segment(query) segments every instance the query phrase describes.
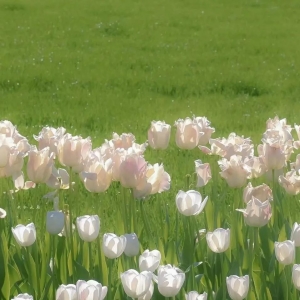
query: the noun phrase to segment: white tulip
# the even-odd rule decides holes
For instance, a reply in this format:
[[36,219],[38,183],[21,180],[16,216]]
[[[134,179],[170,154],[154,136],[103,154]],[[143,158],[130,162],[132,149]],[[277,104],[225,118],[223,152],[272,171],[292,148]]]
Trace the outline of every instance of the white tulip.
[[208,195],[202,202],[202,197],[200,193],[199,192],[194,190],[190,190],[186,192],[180,190],[177,194],[176,197],[176,205],[180,213],[186,216],[197,215],[201,213],[205,206],[208,199]]
[[73,284],[63,285],[64,284],[60,285],[56,292],[56,300],[77,300],[76,285]]
[[147,249],[140,255],[139,260],[139,267],[141,271],[149,271],[154,272],[158,267],[160,263],[161,258],[161,254],[160,251],[156,250],[150,251]]
[[247,275],[240,277],[235,275],[231,275],[233,276],[226,277],[227,290],[228,290],[229,295],[232,300],[241,300],[246,298],[249,290],[249,276]]
[[34,299],[33,296],[30,295],[26,293],[24,294],[20,294],[13,298],[12,300],[32,300]]
[[165,149],[168,147],[170,138],[171,130],[171,126],[163,121],[153,121],[152,120],[150,129],[148,131],[148,139],[150,147],[154,149]]
[[80,237],[83,241],[89,242],[93,241],[98,237],[100,228],[100,220],[98,216],[96,215],[88,216],[90,215],[83,215],[85,216],[78,217],[76,220],[78,233]]
[[120,256],[121,256],[125,249],[126,245],[126,238],[125,236],[121,236],[119,237],[116,235],[112,233],[107,233],[103,235],[103,251],[105,256],[112,259],[116,258]]
[[185,295],[185,299],[188,300],[207,300],[207,293],[205,292],[202,294],[198,294],[198,292],[194,291],[193,291],[189,292],[189,293]]
[[151,283],[152,279],[152,273],[148,271],[144,271],[140,273],[139,273],[135,270],[131,269],[123,273],[121,273],[121,280],[125,293],[130,297],[134,298],[138,298],[144,296],[150,288]]
[[291,234],[291,238],[290,239],[295,242],[295,247],[300,247],[300,223],[299,225],[296,221],[293,226]]
[[1,208],[0,209],[0,218],[5,218],[7,214],[5,210]]
[[87,281],[87,282],[83,280],[78,280],[76,284],[77,296],[77,300],[103,300],[106,296],[107,292],[107,288],[106,286],[102,286],[102,284],[97,282],[98,281],[91,280]]
[[132,234],[126,234],[124,235],[126,239],[126,245],[124,251],[125,255],[130,257],[138,255],[139,251],[139,247],[140,247],[139,241],[137,235],[134,233],[130,233]]
[[27,226],[19,224],[14,228],[12,228],[12,232],[17,242],[20,246],[30,246],[35,242],[36,238],[36,231],[35,226],[33,223],[29,223],[31,224],[25,225]]
[[212,232],[208,232],[206,235],[207,243],[209,247],[213,252],[218,253],[224,252],[229,248],[230,242],[230,229],[228,229],[218,228]]
[[300,265],[298,264],[294,264],[292,271],[292,277],[293,283],[296,289],[300,290]]
[[138,300],[150,300],[152,297],[154,290],[154,285],[152,279],[150,285],[150,286],[146,293],[147,294],[142,295],[144,296],[138,297]]
[[165,266],[160,266],[158,270],[158,275],[157,279],[158,289],[161,294],[166,297],[172,297],[176,296],[179,292],[185,280],[185,273],[181,270],[170,265],[163,265]]
[[293,263],[295,259],[295,242],[290,240],[287,240],[283,242],[275,242],[275,254],[277,259],[280,263],[284,265],[288,265]]

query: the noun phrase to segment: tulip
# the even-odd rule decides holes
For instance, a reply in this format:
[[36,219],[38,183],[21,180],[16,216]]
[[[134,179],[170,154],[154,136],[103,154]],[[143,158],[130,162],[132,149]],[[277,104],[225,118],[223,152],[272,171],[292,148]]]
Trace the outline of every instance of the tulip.
[[198,145],[200,136],[204,135],[204,133],[200,133],[199,131],[199,127],[196,122],[189,118],[187,118],[184,120],[180,119],[175,122],[175,126],[177,127],[176,136],[176,144],[179,148],[184,149],[189,149],[189,150],[194,148]]
[[300,193],[300,177],[295,170],[291,170],[293,171],[287,172],[285,176],[281,175],[279,176],[278,181],[280,185],[284,188],[287,193],[292,195],[296,195]]
[[49,179],[46,183],[49,187],[57,190],[58,189],[69,189],[70,183],[70,177],[68,173],[65,169],[60,168],[56,169],[54,166],[52,169],[52,173]]
[[243,136],[239,136],[235,133],[230,133],[228,138],[224,138],[210,139],[209,142],[211,146],[211,149],[201,146],[198,147],[207,154],[211,154],[218,155],[230,161],[230,157],[234,155],[239,156],[243,159],[247,157],[252,157],[254,153],[254,147],[252,143],[250,138],[244,138]]
[[288,241],[280,242],[275,242],[275,254],[277,259],[280,263],[284,265],[288,265],[293,263],[295,258],[295,242],[290,240],[286,240]]
[[121,256],[125,249],[126,245],[126,238],[125,236],[121,236],[119,237],[116,235],[112,233],[107,233],[103,235],[103,251],[105,256],[112,259],[116,258],[120,256]]
[[20,294],[13,298],[12,300],[32,300],[34,299],[33,296],[30,295],[26,293],[24,294]]
[[150,288],[151,283],[152,279],[152,273],[148,271],[144,271],[140,273],[139,274],[136,270],[130,269],[130,270],[120,274],[122,284],[125,292],[129,297],[134,298],[138,298],[144,296]]
[[199,145],[206,145],[211,137],[212,133],[216,132],[215,131],[215,128],[210,127],[210,121],[205,117],[194,117],[194,122],[198,125],[200,138],[199,136],[198,146]]
[[[287,125],[287,122],[285,118],[280,120],[278,116],[275,116],[274,119],[269,118],[266,123],[266,127],[267,131],[270,130],[275,130],[277,131],[277,135],[281,137],[283,141],[293,140],[293,138],[291,134],[292,128],[290,125]],[[295,123],[295,130],[297,125]]]
[[139,300],[148,300],[152,299],[153,294],[154,290],[154,285],[152,279],[150,285],[150,286],[146,293],[147,294],[145,294],[142,296],[137,299]]
[[300,290],[300,266],[299,264],[295,264],[293,265],[292,274],[292,280],[294,285],[296,289]]
[[148,139],[150,147],[154,149],[165,149],[168,147],[170,138],[171,130],[171,126],[167,124],[163,121],[164,122],[158,121],[153,121],[152,120],[150,129],[148,131]]
[[197,215],[201,213],[205,206],[208,199],[208,195],[202,202],[202,197],[200,193],[199,192],[194,190],[190,190],[186,192],[180,190],[177,194],[176,197],[176,205],[180,213],[186,216]]
[[73,136],[69,134],[65,134],[60,140],[57,147],[58,157],[59,162],[64,166],[72,167],[75,172],[79,172],[83,171],[85,161],[92,147],[91,141],[89,137],[85,139],[79,136]]
[[300,224],[299,224],[296,222],[295,222],[292,229],[291,236],[290,240],[294,241],[295,245],[295,247],[300,247]]
[[84,182],[86,189],[91,192],[97,192],[97,193],[106,191],[109,187],[111,183],[112,179],[112,172],[113,162],[111,158],[104,160],[100,158],[93,153],[91,153],[88,158],[88,162],[86,164],[84,168],[84,172],[81,173],[81,176]]
[[[296,157],[296,158],[295,162],[291,163],[290,164],[291,169],[296,171],[296,172],[300,170],[300,155],[299,153]],[[300,140],[299,142],[299,147],[300,145]]]
[[14,228],[12,228],[12,232],[17,242],[20,246],[30,246],[35,242],[36,238],[36,231],[35,227],[33,223],[31,223],[25,226],[20,224],[18,225]]
[[211,174],[211,169],[209,163],[205,163],[203,164],[201,160],[196,160],[195,163],[195,170],[197,174],[197,182],[196,186],[199,187],[205,186],[212,177]]
[[77,300],[103,300],[106,296],[107,292],[107,288],[106,286],[102,286],[102,284],[97,282],[98,281],[91,280],[87,281],[87,282],[83,280],[78,280],[76,284],[77,296]]
[[130,257],[138,255],[139,251],[139,247],[140,247],[139,241],[137,235],[134,233],[130,233],[132,234],[126,234],[124,235],[126,239],[126,245],[124,251],[125,255]]
[[147,248],[140,256],[139,259],[139,267],[140,271],[149,271],[154,272],[158,267],[160,263],[161,258],[161,254],[160,251],[156,250],[149,251]]
[[143,157],[137,154],[129,154],[124,157],[124,159],[120,165],[119,172],[120,170],[120,181],[123,187],[130,188],[134,188],[138,187],[141,183],[141,182],[146,180],[146,177],[147,163]]
[[268,170],[277,170],[283,168],[286,164],[286,157],[290,152],[289,148],[285,145],[276,140],[267,139],[264,143],[258,146],[258,151],[259,155],[263,157],[266,166]]
[[34,139],[39,142],[38,143],[38,149],[41,150],[47,147],[51,148],[50,149],[50,152],[57,154],[57,145],[60,139],[62,138],[66,131],[66,129],[62,127],[56,129],[52,127],[48,127],[43,127],[38,136],[34,135]]
[[245,188],[243,194],[243,198],[245,203],[247,203],[254,197],[262,202],[269,201],[273,200],[273,196],[271,188],[268,185],[264,184],[260,185],[256,187],[252,187],[252,185],[250,181],[247,186]]
[[7,214],[5,210],[1,208],[0,209],[0,218],[5,218]]
[[54,158],[53,154],[54,153],[50,154],[50,149],[51,148],[47,147],[39,151],[34,147],[29,151],[28,158],[29,156],[27,167],[27,173],[30,180],[36,183],[43,183],[47,182],[50,177],[52,172],[53,162],[53,158]]
[[246,209],[237,209],[237,211],[241,212],[244,214],[244,218],[247,225],[255,227],[261,227],[266,225],[270,219],[272,215],[271,206],[269,200],[262,202],[257,199],[253,196],[251,200],[247,203],[247,205]]
[[192,291],[187,294],[185,294],[185,299],[188,300],[207,300],[207,293],[205,292],[202,294],[198,294],[198,292],[194,291]]
[[185,280],[185,273],[181,270],[170,265],[162,265],[164,266],[160,266],[158,270],[158,274],[157,278],[154,278],[158,285],[158,289],[160,293],[161,294],[166,297],[175,297],[179,292]]
[[220,174],[227,182],[228,185],[233,188],[239,188],[245,185],[247,181],[247,179],[251,174],[250,168],[242,161],[242,157],[240,156],[232,155],[229,160],[225,159],[225,158],[219,161],[218,162],[219,165],[222,171]]
[[59,211],[49,211],[48,213],[47,211],[46,230],[51,234],[58,234],[63,230],[64,226],[65,216],[63,212]]
[[246,157],[244,161],[245,165],[247,165],[250,169],[251,174],[248,179],[253,178],[257,178],[261,176],[267,172],[267,168],[264,162],[264,160],[262,156],[257,157],[253,156],[251,157]]
[[63,285],[64,284],[60,285],[56,292],[56,300],[77,300],[76,285],[73,284]]
[[122,148],[126,150],[132,147],[135,141],[135,136],[131,133],[123,133],[120,135],[116,134],[118,133],[113,133],[113,138],[111,141],[111,142],[115,149],[120,148]]
[[230,229],[227,229],[219,228],[211,232],[207,232],[206,237],[208,246],[213,252],[218,253],[224,252],[229,248],[230,242]]
[[231,275],[233,276],[226,277],[226,282],[227,288],[229,295],[232,300],[241,300],[246,298],[249,290],[249,277],[250,276],[246,275],[242,277],[239,277],[235,275]]
[[147,181],[147,182],[151,184],[151,194],[161,193],[162,192],[170,189],[170,184],[171,180],[170,176],[164,169],[164,168],[163,164],[159,164],[157,163],[153,165],[148,164],[146,173]]
[[77,225],[78,233],[80,237],[83,241],[89,242],[93,241],[98,237],[100,228],[100,220],[98,216],[96,215],[88,216],[90,215],[83,215],[85,216],[77,217],[76,221]]

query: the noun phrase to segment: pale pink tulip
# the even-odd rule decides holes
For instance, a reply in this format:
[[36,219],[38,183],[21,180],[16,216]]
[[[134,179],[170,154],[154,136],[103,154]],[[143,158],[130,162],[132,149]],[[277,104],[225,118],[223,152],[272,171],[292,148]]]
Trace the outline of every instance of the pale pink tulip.
[[211,173],[211,169],[209,163],[205,163],[203,164],[201,160],[197,160],[193,163],[195,163],[195,169],[197,176],[197,182],[196,186],[199,187],[205,186],[209,181],[212,178]]
[[223,177],[227,182],[230,187],[235,188],[239,188],[245,185],[247,181],[247,179],[251,174],[250,168],[242,161],[242,157],[234,155],[230,157],[230,161],[224,158],[220,161],[218,161],[218,163],[222,171],[220,173],[221,177]]
[[131,147],[132,147],[135,141],[135,136],[131,133],[123,133],[120,135],[116,134],[118,133],[113,133],[113,138],[111,141],[115,149],[118,148],[122,148],[126,150]]
[[249,178],[257,178],[261,176],[267,172],[267,168],[264,162],[263,156],[257,157],[254,156],[252,157],[245,158],[244,163],[250,167],[251,175]]
[[296,195],[300,193],[300,177],[296,171],[295,170],[291,170],[293,171],[287,172],[285,176],[281,175],[279,176],[278,180],[280,185],[284,188],[287,193],[292,195]]
[[65,134],[60,140],[57,147],[58,155],[58,159],[60,163],[64,166],[72,167],[75,172],[79,172],[83,171],[84,167],[85,160],[87,159],[88,155],[91,150],[91,142],[90,138],[83,139],[82,137],[78,136],[73,136],[70,134]]
[[273,196],[271,188],[268,185],[264,184],[254,187],[252,185],[250,181],[247,186],[245,188],[243,194],[243,198],[245,203],[247,203],[254,197],[262,202],[268,201],[272,201],[273,200]]
[[215,132],[215,128],[210,127],[210,121],[205,117],[194,117],[194,122],[197,123],[199,130],[200,135],[198,143],[198,145],[206,145],[209,141],[213,132]]
[[175,122],[175,126],[177,127],[176,136],[176,143],[179,148],[184,149],[189,149],[189,150],[194,148],[198,145],[200,136],[204,135],[204,133],[199,133],[199,128],[196,122],[189,118],[184,119],[186,120],[180,119]]
[[246,209],[237,209],[237,211],[241,212],[244,214],[244,218],[247,225],[254,227],[261,227],[266,225],[269,221],[272,215],[272,209],[269,200],[262,202],[254,197],[252,197],[252,198],[247,204],[247,205]]
[[49,179],[51,175],[54,162],[53,163],[54,154],[50,153],[50,149],[51,148],[47,147],[39,151],[34,147],[29,151],[28,158],[29,156],[27,167],[27,174],[30,180],[36,183],[46,183]]
[[151,148],[156,149],[165,149],[168,147],[170,138],[171,130],[171,126],[163,121],[164,122],[158,121],[153,121],[152,120],[150,129],[148,131],[148,141]]

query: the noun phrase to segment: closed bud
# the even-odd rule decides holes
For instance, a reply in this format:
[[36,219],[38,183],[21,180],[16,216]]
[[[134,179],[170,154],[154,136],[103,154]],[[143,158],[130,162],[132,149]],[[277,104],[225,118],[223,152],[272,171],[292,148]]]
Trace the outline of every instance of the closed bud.
[[63,212],[57,211],[51,211],[47,212],[46,228],[49,233],[52,234],[58,234],[62,231],[64,227],[64,223],[65,217]]

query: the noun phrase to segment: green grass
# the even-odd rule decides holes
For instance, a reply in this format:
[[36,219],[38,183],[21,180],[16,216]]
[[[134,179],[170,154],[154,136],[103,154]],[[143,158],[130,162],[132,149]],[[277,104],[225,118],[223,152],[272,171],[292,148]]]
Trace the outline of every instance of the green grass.
[[1,69],[0,76],[1,118],[11,120],[30,136],[38,130],[35,126],[50,125],[67,127],[70,131],[86,135],[91,135],[98,144],[111,135],[111,131],[135,133],[139,138],[145,138],[145,132],[151,119],[164,119],[170,123],[189,115],[206,115],[217,129],[217,134],[226,135],[231,131],[252,136],[258,141],[266,119],[277,114],[288,117],[291,123],[297,122],[299,87],[298,83],[300,56],[298,49],[300,34],[298,30],[300,5],[298,1],[197,1],[193,0],[183,1],[97,1],[93,0],[81,1],[6,1],[0,0],[0,49]]
[[[288,124],[299,123],[300,95],[299,75],[300,56],[299,47],[300,36],[299,25],[300,2],[296,0],[281,1],[277,0],[154,0],[150,1],[94,0],[43,0],[0,0],[0,119],[8,119],[18,126],[19,131],[33,143],[32,135],[37,133],[46,125],[66,127],[69,133],[92,137],[94,148],[99,146],[114,133],[133,132],[140,144],[147,139],[147,130],[152,120],[164,120],[172,125],[179,118],[195,115],[207,117],[216,129],[213,137],[226,136],[231,132],[251,137],[257,146],[260,140],[267,119],[276,115],[288,118]],[[161,233],[171,249],[165,262],[170,261],[175,252],[174,237],[177,242],[174,213],[164,232],[159,231],[164,215],[155,216],[166,208],[171,212],[175,209],[174,198],[179,189],[186,190],[186,175],[194,171],[193,160],[200,158],[213,163],[214,182],[209,185],[205,191],[218,209],[224,211],[223,221],[209,214],[210,224],[227,227],[231,221],[227,218],[228,206],[237,197],[219,177],[215,157],[206,157],[197,149],[190,151],[181,151],[174,144],[174,129],[170,146],[166,151],[158,152],[147,149],[145,156],[151,163],[163,162],[172,179],[171,190],[144,203],[151,224],[154,236]],[[119,188],[114,184],[106,194],[91,195],[79,184],[74,199],[70,200],[67,191],[62,192],[61,197],[76,204],[76,213],[92,214],[96,207],[101,219],[101,235],[107,231],[123,233],[118,214]],[[51,208],[51,204],[44,204],[40,199],[48,190],[42,186],[35,190],[15,194],[16,203],[29,207],[15,214],[19,222],[36,221],[39,232],[44,232],[46,225],[42,222],[45,212]],[[143,248],[155,246],[140,228]],[[276,282],[272,279],[272,295],[276,294]],[[20,287],[24,292],[31,289],[29,283]],[[0,205],[6,206],[7,197],[0,199]],[[298,213],[294,210],[290,217],[294,222]],[[18,290],[14,285],[10,294],[16,294]],[[209,262],[215,264],[214,257],[210,256]],[[217,263],[214,271],[221,273]],[[29,209],[41,205],[41,210]],[[69,255],[59,249],[59,255]],[[10,256],[12,267],[15,260]],[[232,273],[236,266],[230,265]],[[199,259],[204,259],[204,254],[200,254]],[[200,219],[201,227],[205,222]],[[3,182],[2,190],[6,189]]]

